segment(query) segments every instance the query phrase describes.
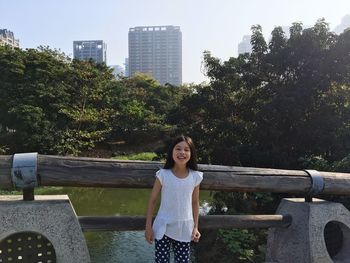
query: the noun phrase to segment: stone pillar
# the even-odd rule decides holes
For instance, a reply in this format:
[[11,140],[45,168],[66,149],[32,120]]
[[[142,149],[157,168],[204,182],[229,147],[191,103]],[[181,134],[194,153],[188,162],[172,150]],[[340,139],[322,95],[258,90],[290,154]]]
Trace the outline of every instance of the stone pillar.
[[84,236],[74,210],[67,195],[52,196],[43,196],[37,195],[35,201],[22,201],[23,196],[0,196],[0,262],[42,262],[75,263],[79,262],[90,263],[90,258]]
[[350,213],[342,204],[329,202],[318,199],[313,199],[313,202],[308,203],[299,197],[292,199],[283,199],[276,213],[284,215],[289,214],[292,216],[292,224],[287,228],[273,228],[269,229],[267,248],[266,262],[285,263],[330,263],[334,262],[341,263],[350,262]]

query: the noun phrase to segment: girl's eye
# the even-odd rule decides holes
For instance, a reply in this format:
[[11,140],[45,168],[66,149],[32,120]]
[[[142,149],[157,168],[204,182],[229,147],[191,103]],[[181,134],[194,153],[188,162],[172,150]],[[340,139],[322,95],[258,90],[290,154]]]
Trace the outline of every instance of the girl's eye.
[[191,150],[188,148],[183,149],[181,148],[175,148],[175,151],[180,151],[185,150],[183,151],[188,152]]

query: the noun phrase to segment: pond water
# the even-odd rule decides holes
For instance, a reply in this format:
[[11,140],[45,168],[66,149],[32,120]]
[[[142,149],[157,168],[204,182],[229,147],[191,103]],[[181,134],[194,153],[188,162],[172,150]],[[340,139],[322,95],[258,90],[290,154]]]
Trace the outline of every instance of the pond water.
[[[99,216],[122,215],[138,215],[145,216],[151,189],[112,189],[90,188],[41,188],[39,194],[67,194],[69,197],[78,216]],[[90,232],[84,233],[91,258],[92,263],[144,263],[153,262],[154,247],[145,241],[143,231],[124,231],[120,232]],[[209,191],[201,191],[200,195],[201,213],[206,213],[209,208],[209,204],[211,199]]]

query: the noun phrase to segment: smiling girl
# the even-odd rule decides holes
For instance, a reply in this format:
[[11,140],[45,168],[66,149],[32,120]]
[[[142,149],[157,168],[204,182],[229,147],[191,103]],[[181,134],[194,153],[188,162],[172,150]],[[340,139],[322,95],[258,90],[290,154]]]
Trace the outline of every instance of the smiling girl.
[[[166,162],[164,168],[156,172],[156,179],[152,191],[147,210],[145,238],[150,245],[155,239],[155,262],[170,262],[170,248],[172,245],[175,256],[175,262],[190,262],[190,241],[198,242],[201,235],[198,229],[199,203],[199,185],[203,178],[203,173],[197,170],[196,154],[194,144],[191,138],[186,136],[177,137],[169,149]],[[157,198],[161,191],[161,204],[157,215],[152,226],[152,220],[154,208],[156,204]]]

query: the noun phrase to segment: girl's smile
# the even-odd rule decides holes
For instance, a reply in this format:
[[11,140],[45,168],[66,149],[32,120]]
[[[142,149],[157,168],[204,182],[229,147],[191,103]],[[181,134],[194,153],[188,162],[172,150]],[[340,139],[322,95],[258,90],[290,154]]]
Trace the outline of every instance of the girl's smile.
[[184,165],[190,160],[191,156],[191,151],[189,146],[186,141],[182,141],[175,145],[175,146],[173,149],[172,157],[173,157],[175,164],[183,166]]

